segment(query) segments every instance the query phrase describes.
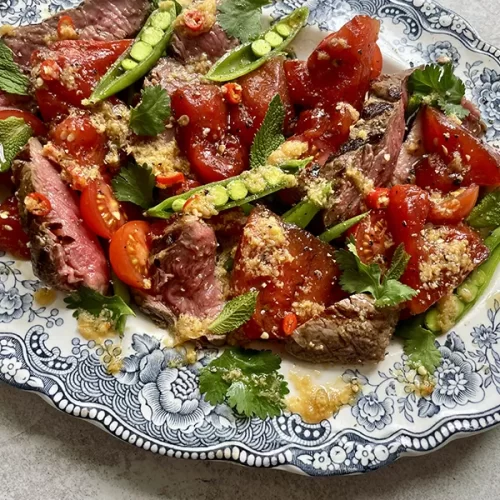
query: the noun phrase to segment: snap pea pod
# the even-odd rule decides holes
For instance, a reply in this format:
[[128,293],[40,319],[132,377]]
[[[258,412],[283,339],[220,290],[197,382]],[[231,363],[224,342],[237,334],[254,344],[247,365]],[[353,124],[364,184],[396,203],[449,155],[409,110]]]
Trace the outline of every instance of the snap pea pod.
[[[500,227],[493,231],[491,235],[485,239],[485,244],[491,252],[487,260],[475,269],[454,292],[448,300],[452,301],[449,306],[446,319],[448,323],[456,324],[466,313],[474,307],[488,286],[500,262]],[[440,333],[442,329],[442,313],[437,306],[435,306],[425,313],[425,326],[435,333]]]
[[305,229],[316,215],[321,209],[321,208],[307,199],[303,199],[284,214],[283,214],[282,218],[286,223],[294,224],[300,228]]
[[240,45],[225,55],[215,63],[206,75],[206,78],[213,81],[222,82],[232,80],[249,73],[260,67],[269,59],[281,53],[291,42],[306,23],[310,10],[306,7],[300,7],[274,25],[267,31],[262,34],[257,40]]
[[113,95],[135,83],[149,71],[163,54],[171,38],[173,30],[173,24],[177,14],[175,3],[171,1],[161,2],[161,7],[153,11],[132,44],[109,69],[99,82],[88,100],[86,104],[94,104]]
[[355,225],[359,222],[369,214],[369,212],[366,212],[342,222],[330,228],[318,236],[320,240],[325,242],[329,242],[341,236],[347,230]]
[[166,219],[181,211],[185,213],[189,211],[186,207],[187,201],[198,195],[205,202],[204,206],[210,208],[207,214],[202,214],[203,217],[209,217],[221,211],[248,204],[261,198],[285,188],[296,186],[296,176],[286,172],[277,167],[271,166],[264,166],[245,172],[241,175],[195,188],[183,194],[171,197],[145,212],[147,216]]

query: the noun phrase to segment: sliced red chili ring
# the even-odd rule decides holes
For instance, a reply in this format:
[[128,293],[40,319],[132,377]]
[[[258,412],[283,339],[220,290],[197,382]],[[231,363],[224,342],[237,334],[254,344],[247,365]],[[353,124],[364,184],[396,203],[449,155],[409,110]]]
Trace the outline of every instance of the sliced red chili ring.
[[51,204],[49,200],[46,196],[38,192],[34,192],[29,194],[25,197],[24,201],[27,211],[36,216],[42,217],[48,215],[52,209]]

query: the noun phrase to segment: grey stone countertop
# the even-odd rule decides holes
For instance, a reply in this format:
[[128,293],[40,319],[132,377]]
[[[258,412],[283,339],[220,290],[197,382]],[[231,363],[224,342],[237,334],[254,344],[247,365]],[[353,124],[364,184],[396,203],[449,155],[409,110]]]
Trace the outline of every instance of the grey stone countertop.
[[[144,500],[156,498],[181,499],[207,499],[227,500],[237,498],[309,499],[344,498],[351,500],[404,499],[408,500],[500,498],[500,428],[475,436],[453,442],[437,452],[417,458],[405,458],[381,470],[361,476],[320,478],[308,478],[274,470],[247,469],[227,464],[173,459],[155,455],[123,443],[89,424],[56,411],[35,395],[21,392],[0,383],[0,500],[77,500],[81,499]],[[442,0],[443,4],[463,15],[489,43],[500,46],[500,37],[497,23],[500,0]]]

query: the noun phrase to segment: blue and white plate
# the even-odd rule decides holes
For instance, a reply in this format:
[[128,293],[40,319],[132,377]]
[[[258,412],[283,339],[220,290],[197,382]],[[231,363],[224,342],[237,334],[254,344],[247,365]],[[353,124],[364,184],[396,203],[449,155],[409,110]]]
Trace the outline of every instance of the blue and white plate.
[[[347,381],[355,377],[361,385],[362,393],[354,406],[343,407],[335,417],[317,424],[305,424],[297,413],[266,420],[237,418],[225,405],[213,406],[200,397],[197,372],[217,353],[212,349],[199,354],[197,364],[178,368],[179,352],[163,347],[160,341],[163,333],[144,317],[129,319],[123,343],[109,340],[101,347],[78,336],[74,319],[60,298],[50,307],[39,307],[32,296],[41,283],[32,276],[29,264],[0,253],[0,379],[20,389],[36,392],[62,411],[90,421],[129,443],[163,455],[195,459],[226,460],[257,467],[277,467],[310,475],[328,475],[364,472],[392,462],[401,456],[421,454],[438,448],[452,439],[487,429],[500,422],[500,299],[496,291],[500,284],[499,275],[483,299],[451,333],[437,340],[444,359],[435,374],[437,386],[430,396],[421,396],[418,375],[410,367],[398,342],[393,342],[385,361],[375,366],[326,368],[322,376],[332,380],[340,376]],[[449,56],[466,83],[468,95],[479,107],[488,125],[487,139],[494,142],[500,140],[500,51],[483,42],[464,19],[430,0],[284,0],[276,3],[269,13],[280,16],[305,3],[311,8],[310,23],[295,44],[299,57],[306,57],[322,35],[319,31],[334,30],[358,12],[382,19],[382,46],[388,72]],[[75,5],[79,0],[3,0],[0,4],[0,22],[14,25],[33,23],[50,14]],[[118,356],[124,358],[121,370],[116,376],[108,375],[103,365]],[[283,370],[286,374],[294,362],[285,360]]]

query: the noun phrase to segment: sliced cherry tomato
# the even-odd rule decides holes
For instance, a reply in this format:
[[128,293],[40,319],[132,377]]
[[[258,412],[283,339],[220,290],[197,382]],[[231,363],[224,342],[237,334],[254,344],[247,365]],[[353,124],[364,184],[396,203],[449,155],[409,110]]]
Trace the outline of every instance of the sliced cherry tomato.
[[156,177],[156,186],[160,188],[160,189],[164,189],[171,186],[185,182],[185,175],[180,172],[174,172],[166,175],[160,175]]
[[27,211],[36,216],[43,217],[47,215],[51,212],[52,208],[50,201],[43,193],[34,192],[27,195],[24,200],[24,203]]
[[150,227],[148,223],[144,221],[133,221],[127,223],[116,231],[111,240],[109,249],[110,261],[113,270],[120,280],[132,287],[142,289],[151,289],[151,282],[149,278],[149,269],[148,260],[149,256],[148,237]]
[[57,31],[59,40],[74,39],[76,35],[75,29],[75,25],[72,18],[68,15],[62,15],[59,19],[57,27]]
[[204,13],[196,9],[192,9],[187,11],[183,14],[184,22],[185,26],[190,30],[194,32],[200,31],[203,27],[205,23],[205,17]]
[[31,113],[14,108],[4,107],[0,107],[0,120],[6,119],[10,117],[14,117],[23,119],[33,130],[33,133],[37,136],[41,136],[45,135],[47,131],[44,123]]
[[18,202],[16,196],[11,196],[0,204],[0,249],[11,253],[16,257],[26,259],[30,259],[30,251],[28,247],[29,237],[24,231],[21,224],[19,213]]
[[445,224],[456,224],[464,220],[470,213],[476,204],[479,193],[479,186],[475,185],[471,185],[466,188],[462,188],[443,197],[430,196],[430,209],[428,221],[436,225]]
[[382,71],[383,63],[383,56],[380,47],[376,44],[373,51],[373,56],[372,60],[371,67],[370,79],[373,80],[377,79],[380,75]]
[[80,209],[82,218],[89,229],[99,236],[105,238],[110,239],[117,230],[124,225],[126,220],[120,206],[108,184],[102,181],[93,181],[84,189],[80,198]]
[[222,86],[222,90],[226,99],[229,104],[237,104],[241,103],[242,99],[242,86],[237,83],[231,82]]
[[389,205],[387,215],[390,231],[396,244],[402,243],[405,247],[406,252],[415,257],[414,261],[417,262],[418,255],[420,247],[420,234],[426,222],[430,209],[430,203],[428,193],[419,187],[412,185],[398,185],[391,188],[389,195]]
[[422,159],[415,168],[415,181],[417,185],[428,190],[438,190],[444,193],[448,193],[459,188],[462,181],[462,178],[453,163],[448,165],[444,161],[438,154],[430,154]]
[[31,62],[35,78],[40,77],[43,82],[43,86],[36,88],[35,96],[43,118],[48,121],[59,119],[68,114],[71,107],[83,108],[82,100],[88,98],[96,84],[118,57],[130,46],[131,40],[107,41],[83,40],[65,40],[52,43],[49,47],[33,52]]
[[287,313],[284,317],[282,323],[282,328],[285,335],[286,336],[290,336],[295,330],[297,328],[298,322],[296,314],[292,313]]
[[438,154],[446,164],[454,164],[462,179],[461,185],[467,186],[473,183],[482,186],[500,186],[500,154],[471,134],[468,130],[452,121],[439,111],[428,106],[424,111],[423,116],[424,146],[427,152]]
[[368,194],[365,199],[366,205],[371,209],[386,209],[389,205],[389,195],[390,189],[382,187],[377,187]]
[[349,230],[346,235],[354,237],[357,252],[360,259],[364,264],[369,264],[375,261],[382,264],[387,260],[391,252],[391,236],[389,232],[386,212],[382,210],[373,210],[372,212]]

